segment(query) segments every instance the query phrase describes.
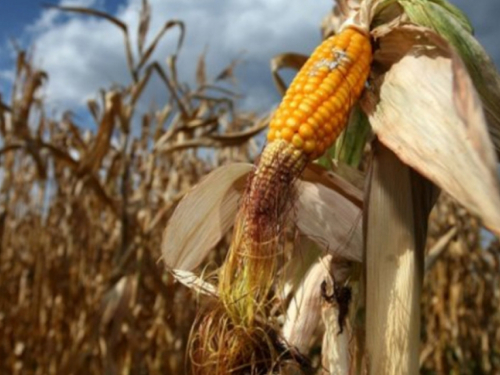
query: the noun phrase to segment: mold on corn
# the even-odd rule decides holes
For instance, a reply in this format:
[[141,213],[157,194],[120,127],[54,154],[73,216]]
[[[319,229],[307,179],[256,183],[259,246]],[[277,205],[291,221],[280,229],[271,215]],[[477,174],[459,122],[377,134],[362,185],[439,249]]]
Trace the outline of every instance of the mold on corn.
[[331,146],[345,126],[350,111],[362,92],[369,73],[372,56],[371,45],[369,36],[352,27],[348,27],[338,34],[327,39],[316,49],[295,78],[286,93],[271,122],[267,138],[270,143],[280,139],[287,142],[308,156],[311,161],[320,156]]

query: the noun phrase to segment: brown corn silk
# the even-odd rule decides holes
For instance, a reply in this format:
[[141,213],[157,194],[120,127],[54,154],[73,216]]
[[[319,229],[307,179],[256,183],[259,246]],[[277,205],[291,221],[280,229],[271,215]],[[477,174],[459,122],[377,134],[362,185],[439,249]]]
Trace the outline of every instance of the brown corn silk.
[[353,27],[347,27],[342,32],[326,40],[316,49],[295,78],[286,93],[271,122],[266,145],[254,171],[249,178],[234,228],[233,237],[227,259],[220,273],[219,292],[223,304],[201,319],[199,332],[194,341],[193,359],[197,373],[220,374],[237,370],[247,373],[256,373],[275,365],[280,350],[268,318],[274,301],[272,290],[285,242],[284,228],[294,201],[294,180],[300,176],[307,163],[322,155],[334,142],[345,126],[350,110],[361,94],[368,76],[372,57],[370,40],[367,34]]

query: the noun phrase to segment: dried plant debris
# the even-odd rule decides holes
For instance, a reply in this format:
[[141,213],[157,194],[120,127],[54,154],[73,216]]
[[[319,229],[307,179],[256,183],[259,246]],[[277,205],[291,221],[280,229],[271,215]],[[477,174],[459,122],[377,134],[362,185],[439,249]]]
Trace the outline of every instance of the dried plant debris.
[[[104,90],[100,100],[89,101],[88,107],[98,129],[95,133],[85,130],[68,111],[61,119],[49,118],[40,92],[47,76],[32,65],[29,54],[19,50],[16,76],[10,101],[4,95],[0,100],[1,167],[0,202],[0,374],[21,374],[184,373],[186,347],[191,325],[196,315],[197,297],[165,270],[159,262],[163,228],[181,197],[213,167],[231,160],[254,160],[258,147],[253,137],[266,126],[266,113],[259,118],[252,114],[234,110],[236,95],[207,74],[197,87],[189,88],[177,80],[174,57],[166,66],[153,60],[153,52],[161,37],[176,29],[181,29],[178,45],[172,56],[176,56],[182,47],[185,28],[182,22],[169,20],[153,39],[148,38],[150,11],[147,1],[143,1],[137,38],[131,36],[133,30],[120,20],[91,9],[58,7],[63,10],[104,18],[116,25],[124,35],[131,79],[130,86]],[[141,113],[138,104],[146,87],[153,80],[163,81],[169,96],[152,111]],[[224,247],[215,240],[209,259],[219,259],[225,254]],[[184,274],[182,280],[192,286],[193,279]],[[211,292],[208,284],[199,284],[202,291]],[[131,40],[138,40],[137,54]],[[208,147],[208,151],[200,154],[199,147]]]
[[[123,34],[130,84],[104,89],[99,97],[86,103],[97,130],[85,130],[69,110],[59,120],[49,116],[41,92],[48,76],[33,65],[30,54],[19,49],[11,97],[0,96],[0,374],[188,374],[191,368],[197,373],[319,374],[364,372],[365,319],[371,312],[362,304],[363,285],[355,271],[363,261],[364,233],[375,228],[364,220],[366,171],[374,150],[366,135],[357,143],[358,155],[346,165],[329,156],[341,157],[342,152],[328,153],[330,172],[294,153],[274,153],[272,148],[259,158],[261,147],[257,137],[270,123],[271,113],[253,114],[240,111],[235,103],[240,96],[229,88],[238,58],[221,68],[221,73],[211,78],[206,69],[205,52],[201,51],[192,88],[178,80],[176,63],[190,26],[178,20],[166,20],[161,30],[151,30],[150,20],[154,10],[143,0],[136,29],[121,20],[93,9],[63,6],[54,8],[109,20]],[[422,342],[419,363],[422,374],[494,374],[500,372],[500,246],[498,240],[485,245],[481,223],[498,232],[498,187],[493,177],[494,155],[498,150],[498,74],[471,35],[465,18],[440,0],[428,2],[437,18],[448,8],[456,21],[427,28],[428,14],[419,12],[422,1],[383,1],[371,31],[374,62],[371,67],[382,79],[370,78],[362,105],[350,122],[362,118],[385,146],[452,196],[443,193],[430,217],[422,301]],[[337,9],[325,23],[324,34],[339,32],[344,21],[360,10],[363,0],[338,0]],[[426,100],[442,100],[447,110],[422,112],[403,123],[394,102],[406,100],[411,108],[426,105]],[[302,67],[307,57],[288,53],[273,60],[273,76],[281,91],[287,90],[279,69]],[[141,111],[144,91],[154,79],[162,83],[168,95],[149,111]],[[155,50],[165,35],[178,34],[177,44],[165,63],[153,60]],[[444,172],[427,163],[445,153],[450,163]],[[414,158],[430,137],[438,151],[426,149],[426,157]],[[415,82],[428,85],[432,95],[422,98]],[[280,124],[273,124],[273,134],[290,135]],[[464,141],[461,155],[453,141],[445,143],[441,138]],[[449,28],[459,28],[458,39],[449,41]],[[447,118],[444,128],[432,126],[436,119]],[[340,264],[349,264],[349,273],[338,275]],[[403,14],[403,5],[410,9],[413,26]],[[447,45],[465,42],[467,48],[454,50]],[[454,173],[461,169],[469,172],[466,180]],[[434,78],[422,83],[418,71]],[[467,53],[480,54],[474,62]],[[420,44],[411,35],[419,34]]]

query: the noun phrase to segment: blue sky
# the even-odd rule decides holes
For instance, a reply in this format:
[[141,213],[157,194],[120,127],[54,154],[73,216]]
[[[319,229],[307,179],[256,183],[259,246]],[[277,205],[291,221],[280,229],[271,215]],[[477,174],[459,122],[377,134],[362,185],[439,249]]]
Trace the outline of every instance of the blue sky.
[[[279,53],[289,51],[309,53],[319,41],[319,23],[333,3],[329,0],[150,0],[153,7],[152,33],[168,19],[177,18],[187,22],[187,35],[179,62],[179,71],[184,80],[193,77],[198,56],[208,46],[207,60],[209,72],[215,74],[234,58],[242,57],[245,62],[237,70],[238,90],[247,95],[241,104],[246,108],[260,110],[268,108],[277,101],[278,97],[272,83],[269,68],[269,58]],[[92,97],[102,85],[106,86],[114,82],[126,82],[128,78],[125,64],[121,32],[100,20],[89,17],[70,17],[42,7],[42,2],[38,0],[0,0],[0,90],[5,91],[6,83],[12,73],[14,58],[9,42],[9,37],[18,40],[23,47],[35,45],[35,62],[48,72],[50,77],[45,93],[47,102],[61,111],[65,109],[78,110],[83,107],[86,98]],[[500,0],[454,0],[455,4],[466,11],[476,29],[476,35],[500,67],[500,24],[497,20],[500,16]],[[110,12],[133,25],[137,24],[137,13],[140,7],[140,0],[52,0],[57,3],[86,5]],[[166,56],[173,52],[176,36],[175,32],[160,45],[155,58],[163,62]],[[160,103],[166,92],[159,86],[151,89],[148,95]]]

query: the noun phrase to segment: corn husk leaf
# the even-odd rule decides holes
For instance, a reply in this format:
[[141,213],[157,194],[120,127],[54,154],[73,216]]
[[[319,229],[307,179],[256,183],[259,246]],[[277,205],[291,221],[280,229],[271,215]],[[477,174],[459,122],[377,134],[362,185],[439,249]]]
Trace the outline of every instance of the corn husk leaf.
[[297,184],[299,193],[296,209],[297,213],[296,224],[300,232],[308,237],[314,242],[332,254],[354,261],[362,261],[362,210],[338,192],[320,183],[314,183],[298,180]]
[[489,127],[489,131],[497,152],[500,153],[500,76],[493,61],[472,34],[472,27],[464,14],[445,0],[423,1],[415,1],[399,0],[410,20],[417,24],[431,29],[446,39],[458,52],[468,71],[481,98],[484,108]]
[[334,166],[334,170],[328,170],[318,165],[314,164],[309,165],[305,170],[303,174],[302,179],[309,182],[321,184],[339,193],[356,206],[362,208],[364,199],[363,194],[364,180],[364,176],[360,174],[352,168],[351,168],[340,163]]
[[335,160],[341,160],[348,165],[356,168],[360,163],[363,157],[368,136],[370,135],[371,128],[368,120],[364,112],[357,106],[355,106],[351,113],[348,124],[345,130],[336,142],[333,151]]
[[288,307],[286,314],[285,321],[282,331],[283,337],[289,345],[298,349],[300,353],[304,354],[308,353],[314,338],[314,334],[321,319],[321,305],[322,301],[320,285],[326,279],[330,277],[330,267],[332,256],[327,255],[312,265],[300,283],[295,294]]
[[[235,163],[216,169],[208,175],[183,198],[170,219],[163,235],[162,246],[163,258],[168,268],[179,270],[191,271],[203,261],[209,252],[229,229],[234,221],[238,207],[238,201],[244,189],[246,177],[253,167],[250,163]],[[300,231],[315,242],[332,253],[356,261],[361,261],[361,220],[362,192],[335,174],[324,170],[317,166],[309,166],[304,173],[304,181],[300,180],[296,182],[299,195],[296,205],[296,224]],[[322,218],[321,223],[318,218]]]
[[[353,358],[350,344],[353,343],[352,326],[348,316],[341,317],[341,312],[338,300],[334,293],[334,286],[340,287],[345,285],[350,274],[350,267],[346,264],[338,263],[333,261],[330,266],[333,277],[330,275],[324,278],[326,296],[321,297],[331,298],[327,300],[322,298],[321,315],[325,328],[322,345],[322,365],[325,370],[322,374],[349,374],[354,373]],[[350,305],[352,301],[341,301]]]
[[422,26],[431,27],[436,31],[441,34],[441,31],[448,33],[452,31],[443,26],[448,22],[453,21],[471,35],[473,32],[473,27],[468,18],[461,10],[445,0],[410,0],[398,0],[399,4],[403,7],[406,13],[412,21]]
[[284,281],[283,286],[279,288],[280,298],[284,301],[295,293],[300,284],[303,282],[305,276],[313,265],[325,253],[315,243],[305,236],[301,236],[298,240],[294,242],[290,258],[298,260],[296,261],[287,262],[283,269],[280,272]]
[[179,204],[171,218],[164,232],[162,242],[162,251],[164,262],[168,268],[179,270],[191,271],[203,261],[209,252],[220,240],[233,224],[237,209],[238,200],[241,194],[238,190],[238,186],[243,189],[245,178],[252,168],[252,164],[234,163],[217,169],[208,175],[196,186],[189,192]]
[[469,210],[481,217],[485,225],[495,233],[500,235],[500,191],[496,175],[496,166],[493,146],[489,140],[487,129],[479,100],[460,58],[447,48],[447,43],[432,32],[416,28],[400,28],[384,37],[377,57],[378,61],[387,64],[389,57],[396,57],[395,51],[406,41],[407,53],[394,63],[388,72],[375,83],[375,93],[367,94],[364,106],[374,130],[381,142],[393,150],[403,162],[412,167],[450,194]]

